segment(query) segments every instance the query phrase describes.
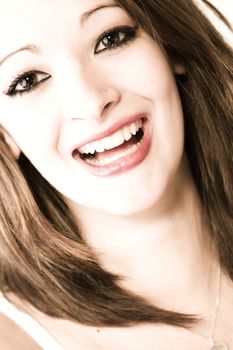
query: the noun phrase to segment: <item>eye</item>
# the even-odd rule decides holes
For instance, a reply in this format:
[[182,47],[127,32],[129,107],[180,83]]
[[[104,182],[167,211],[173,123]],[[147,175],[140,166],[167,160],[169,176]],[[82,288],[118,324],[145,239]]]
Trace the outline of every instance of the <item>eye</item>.
[[95,47],[95,53],[98,54],[103,51],[108,50],[115,49],[119,47],[121,47],[127,44],[135,38],[137,32],[138,26],[131,27],[129,26],[121,26],[119,27],[115,27],[101,34],[102,35],[98,38],[97,43]]
[[19,94],[20,95],[30,92],[39,86],[39,84],[45,81],[51,77],[49,74],[43,72],[37,71],[30,71],[32,72],[27,72],[20,75],[15,78],[11,84],[6,94],[9,96],[15,96]]

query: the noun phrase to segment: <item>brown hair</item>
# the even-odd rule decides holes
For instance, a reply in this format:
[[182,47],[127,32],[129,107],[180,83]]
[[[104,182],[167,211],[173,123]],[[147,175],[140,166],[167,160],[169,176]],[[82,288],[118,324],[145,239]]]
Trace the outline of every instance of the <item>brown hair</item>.
[[[6,296],[11,292],[30,303],[46,314],[90,325],[129,325],[139,322],[156,322],[180,326],[190,326],[197,318],[193,316],[162,309],[151,304],[146,300],[120,287],[120,276],[113,275],[102,268],[98,258],[82,238],[82,229],[61,196],[37,171],[22,153],[17,163],[2,136],[0,146],[0,289]],[[185,77],[177,79],[185,117],[185,146],[194,179],[201,199],[204,217],[210,228],[211,241],[216,245],[222,265],[233,280],[233,186],[232,182],[233,158],[233,149],[232,138],[233,132],[232,106],[233,54],[231,49],[208,20],[191,0],[120,0],[116,2],[129,13],[142,28],[148,32],[163,49],[170,63],[175,61],[183,63],[187,69]]]

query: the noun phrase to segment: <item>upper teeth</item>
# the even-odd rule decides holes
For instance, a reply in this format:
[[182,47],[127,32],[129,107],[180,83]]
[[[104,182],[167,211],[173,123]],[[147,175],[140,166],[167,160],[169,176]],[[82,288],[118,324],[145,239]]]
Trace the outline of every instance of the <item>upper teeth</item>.
[[100,140],[89,143],[77,149],[82,154],[89,154],[89,153],[93,154],[96,152],[103,152],[106,150],[108,150],[121,145],[122,144],[126,141],[128,141],[132,136],[136,134],[138,130],[142,127],[142,119],[139,120],[127,126],[125,126],[116,132],[112,135],[107,137]]

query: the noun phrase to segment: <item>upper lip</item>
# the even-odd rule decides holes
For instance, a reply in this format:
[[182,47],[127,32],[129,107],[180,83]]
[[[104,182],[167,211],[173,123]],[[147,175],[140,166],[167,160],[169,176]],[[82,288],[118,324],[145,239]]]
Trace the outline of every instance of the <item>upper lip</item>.
[[136,121],[141,118],[145,117],[145,114],[141,114],[134,115],[127,118],[124,118],[120,121],[119,121],[109,128],[97,134],[93,135],[88,138],[84,140],[78,144],[73,148],[72,153],[76,150],[83,146],[92,142],[97,141],[104,138],[109,136],[113,134],[117,131],[123,127]]

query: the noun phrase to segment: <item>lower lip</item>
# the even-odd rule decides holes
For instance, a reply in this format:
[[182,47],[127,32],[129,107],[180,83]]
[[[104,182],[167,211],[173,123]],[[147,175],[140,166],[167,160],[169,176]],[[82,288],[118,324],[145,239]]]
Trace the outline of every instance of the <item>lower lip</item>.
[[149,152],[151,143],[151,131],[150,127],[148,120],[144,120],[143,127],[144,135],[137,149],[133,152],[125,156],[123,156],[112,162],[106,165],[102,166],[98,166],[90,164],[86,162],[79,157],[78,156],[75,160],[81,163],[83,167],[84,167],[93,175],[100,177],[106,177],[115,175],[119,175],[123,173],[132,169],[138,165],[145,159]]

